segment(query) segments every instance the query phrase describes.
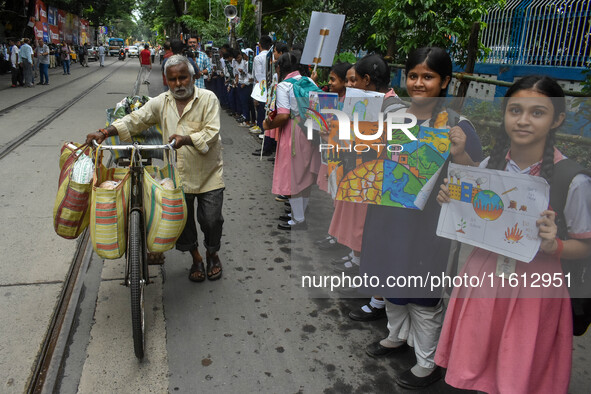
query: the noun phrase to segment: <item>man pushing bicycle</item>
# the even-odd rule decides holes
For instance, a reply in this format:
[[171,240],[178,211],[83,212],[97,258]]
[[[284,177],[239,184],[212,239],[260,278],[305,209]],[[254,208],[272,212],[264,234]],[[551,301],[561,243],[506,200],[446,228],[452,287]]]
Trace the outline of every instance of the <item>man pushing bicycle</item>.
[[[224,183],[221,139],[219,134],[220,122],[220,108],[218,99],[213,92],[195,87],[195,79],[194,70],[187,58],[180,55],[174,55],[167,60],[164,70],[169,90],[150,100],[142,107],[126,116],[115,121],[109,127],[87,135],[86,142],[90,144],[94,140],[101,144],[107,137],[118,135],[122,141],[131,141],[131,137],[156,124],[161,124],[163,141],[174,142],[177,150],[177,168],[181,178],[187,206],[188,219],[184,229],[176,244],[177,250],[190,252],[193,260],[189,275],[190,280],[196,282],[219,279],[222,274],[222,267],[218,254],[221,244],[222,227],[224,220],[222,214]],[[206,270],[198,248],[198,239],[196,219],[204,235],[204,245],[206,249]],[[197,202],[197,215],[195,221],[195,202]]]

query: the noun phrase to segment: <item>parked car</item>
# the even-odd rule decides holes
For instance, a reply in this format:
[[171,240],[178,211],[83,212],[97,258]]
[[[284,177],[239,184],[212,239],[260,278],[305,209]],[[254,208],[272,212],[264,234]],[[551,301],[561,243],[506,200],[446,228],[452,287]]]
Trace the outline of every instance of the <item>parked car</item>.
[[88,50],[88,61],[95,60],[93,61],[98,61],[98,47],[89,47]]
[[128,52],[128,56],[130,57],[135,56],[135,57],[139,57],[139,51],[137,46],[129,46]]

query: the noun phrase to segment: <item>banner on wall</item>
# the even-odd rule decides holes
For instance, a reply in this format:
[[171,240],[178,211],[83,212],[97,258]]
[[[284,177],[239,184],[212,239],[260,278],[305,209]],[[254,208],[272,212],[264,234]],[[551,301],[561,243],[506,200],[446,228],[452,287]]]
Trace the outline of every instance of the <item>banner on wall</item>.
[[42,22],[36,22],[34,26],[34,34],[36,39],[43,39],[43,26]]
[[46,23],[48,22],[47,7],[42,1],[38,0],[36,2],[36,20],[42,22],[42,23]]
[[48,43],[50,42],[49,27],[48,23],[42,23],[43,27],[43,42]]
[[66,38],[66,12],[62,10],[58,10],[57,13],[57,17],[58,23],[57,23],[59,35],[59,40],[63,42]]
[[48,24],[53,26],[57,26],[57,8],[49,6],[48,9]]
[[49,27],[49,31],[50,37],[52,43],[57,44],[60,42],[60,36],[58,27],[50,25]]

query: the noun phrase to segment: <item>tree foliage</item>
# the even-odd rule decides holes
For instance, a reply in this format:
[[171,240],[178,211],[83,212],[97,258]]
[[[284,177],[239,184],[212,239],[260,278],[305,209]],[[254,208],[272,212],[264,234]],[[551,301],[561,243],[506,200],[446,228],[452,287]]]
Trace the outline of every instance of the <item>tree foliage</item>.
[[246,47],[251,47],[255,45],[258,40],[256,25],[255,6],[248,1],[244,3],[242,10],[242,14],[240,24],[238,25],[237,34],[244,39]]
[[[483,26],[482,17],[492,5],[499,4],[502,0],[446,0],[445,2],[433,0],[379,0],[380,6],[371,19],[371,23],[374,33],[370,36],[377,46],[399,61],[403,60],[409,52],[416,48],[424,46],[437,46],[448,49],[452,55],[459,64],[466,64],[467,44],[473,22],[480,22]],[[481,43],[480,49],[484,49]]]

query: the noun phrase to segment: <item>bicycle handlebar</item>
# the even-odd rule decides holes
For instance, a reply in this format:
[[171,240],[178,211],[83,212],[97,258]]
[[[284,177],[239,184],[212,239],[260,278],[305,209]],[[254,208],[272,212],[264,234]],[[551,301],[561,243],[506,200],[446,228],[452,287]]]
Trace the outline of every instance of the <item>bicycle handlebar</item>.
[[108,150],[152,150],[165,149],[174,150],[175,140],[168,144],[160,145],[141,145],[136,142],[132,144],[128,145],[99,145],[94,139],[93,142],[94,147],[98,147],[99,149]]

